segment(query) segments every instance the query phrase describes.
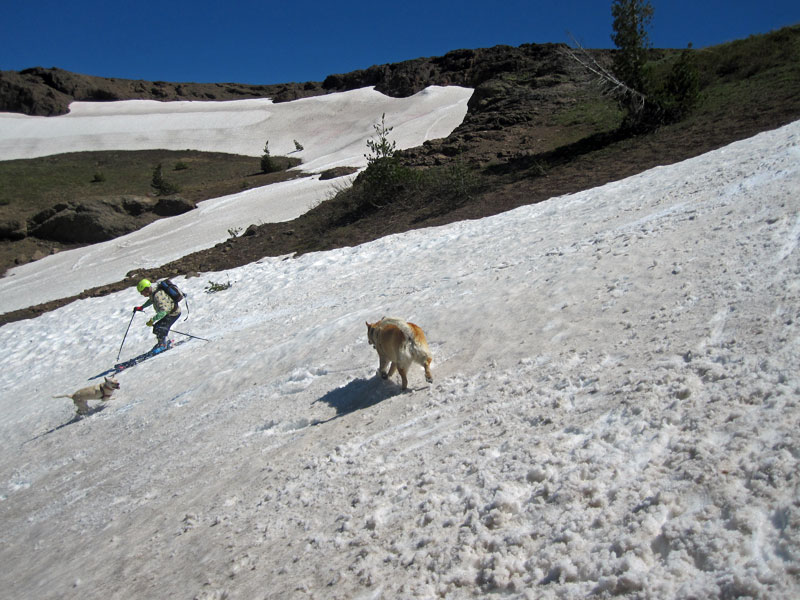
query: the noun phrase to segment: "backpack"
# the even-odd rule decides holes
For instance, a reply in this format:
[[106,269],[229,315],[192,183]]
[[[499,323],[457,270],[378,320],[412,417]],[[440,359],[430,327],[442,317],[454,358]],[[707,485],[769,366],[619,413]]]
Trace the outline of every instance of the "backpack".
[[169,297],[173,300],[176,305],[182,300],[184,299],[184,296],[177,286],[169,279],[165,279],[158,283],[158,288],[166,292]]

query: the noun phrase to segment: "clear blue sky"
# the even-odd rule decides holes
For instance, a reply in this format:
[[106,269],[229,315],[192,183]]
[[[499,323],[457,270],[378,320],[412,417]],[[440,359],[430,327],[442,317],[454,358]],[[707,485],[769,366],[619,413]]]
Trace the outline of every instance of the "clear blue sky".
[[[500,1],[448,0],[346,1],[242,0],[135,0],[123,3],[112,0],[8,0],[0,13],[0,70],[19,70],[33,66],[54,67],[96,76],[179,82],[229,82],[263,84],[322,80],[328,75],[421,57],[440,56],[454,49],[569,41],[572,34],[586,48],[611,48],[611,0]],[[800,23],[800,0],[650,0],[655,10],[650,36],[653,47],[705,47]]]

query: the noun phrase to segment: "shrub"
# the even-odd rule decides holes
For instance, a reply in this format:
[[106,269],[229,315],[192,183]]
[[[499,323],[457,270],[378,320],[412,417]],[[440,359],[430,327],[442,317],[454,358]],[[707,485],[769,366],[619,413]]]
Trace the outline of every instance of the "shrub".
[[178,193],[181,189],[176,185],[167,181],[163,178],[162,165],[159,163],[154,169],[151,184],[151,186],[155,191],[158,196],[166,196]]
[[661,88],[655,96],[664,113],[664,121],[669,122],[675,121],[686,115],[699,101],[700,95],[699,73],[691,49],[682,52],[669,73]]
[[225,283],[217,283],[209,280],[208,285],[205,289],[206,293],[214,293],[222,291],[229,289],[233,284],[229,281]]
[[393,127],[386,127],[385,122],[385,113],[382,115],[380,124],[372,125],[377,135],[377,140],[372,139],[367,141],[367,146],[371,153],[365,155],[368,163],[368,167],[377,161],[388,158],[392,158],[396,152],[396,142],[392,141],[390,142],[388,138],[389,133],[393,130]]
[[269,147],[269,143],[268,140],[265,144],[264,150],[260,161],[261,171],[266,174],[272,173],[281,170],[280,166],[274,161],[270,154]]

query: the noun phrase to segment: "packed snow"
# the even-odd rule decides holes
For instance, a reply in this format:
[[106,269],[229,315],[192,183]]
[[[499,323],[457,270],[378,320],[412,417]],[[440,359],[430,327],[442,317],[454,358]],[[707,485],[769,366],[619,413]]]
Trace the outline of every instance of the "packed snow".
[[[485,219],[399,234],[353,248],[293,257],[266,258],[240,268],[175,280],[188,293],[189,311],[173,328],[211,341],[172,334],[182,344],[117,375],[121,387],[102,411],[76,421],[71,400],[51,398],[99,381],[92,378],[114,365],[128,323],[122,358],[143,352],[155,342],[141,315],[130,310],[142,300],[134,289],[76,302],[37,318],[0,327],[3,450],[0,466],[0,588],[8,598],[305,598],[334,599],[507,597],[512,598],[800,598],[800,335],[800,121],[672,166]],[[377,354],[367,343],[365,323],[387,315],[405,318],[424,328],[434,357],[432,385],[413,367],[408,392],[376,376]]]

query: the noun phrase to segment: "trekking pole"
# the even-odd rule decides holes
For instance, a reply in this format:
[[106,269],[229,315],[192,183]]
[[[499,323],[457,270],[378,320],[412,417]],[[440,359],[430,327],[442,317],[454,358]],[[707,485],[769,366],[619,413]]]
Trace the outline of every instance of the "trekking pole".
[[210,342],[208,339],[181,332],[173,329],[171,329],[171,332],[174,333],[186,336],[191,338],[198,339],[203,341]]
[[117,358],[118,361],[123,347],[123,346],[131,325],[136,313],[135,309],[132,316],[127,328],[121,344]]

